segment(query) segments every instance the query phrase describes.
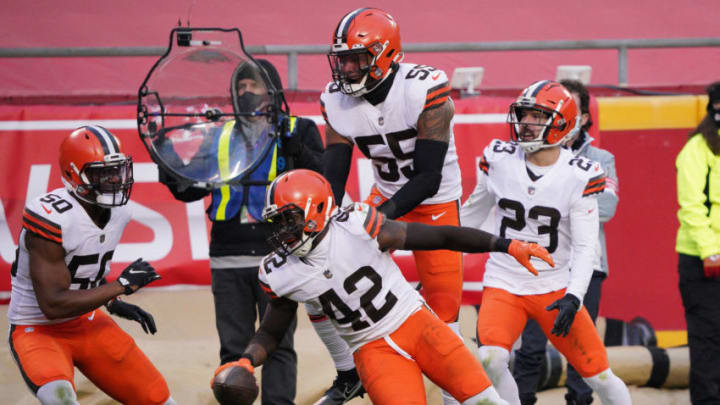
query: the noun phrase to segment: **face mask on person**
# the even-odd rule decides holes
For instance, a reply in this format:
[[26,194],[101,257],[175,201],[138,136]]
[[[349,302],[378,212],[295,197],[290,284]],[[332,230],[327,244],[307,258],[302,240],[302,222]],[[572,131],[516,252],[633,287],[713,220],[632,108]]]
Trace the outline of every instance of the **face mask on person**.
[[241,95],[237,96],[237,100],[238,112],[246,113],[247,112],[254,112],[261,109],[266,103],[267,95],[259,95],[249,92],[245,92]]

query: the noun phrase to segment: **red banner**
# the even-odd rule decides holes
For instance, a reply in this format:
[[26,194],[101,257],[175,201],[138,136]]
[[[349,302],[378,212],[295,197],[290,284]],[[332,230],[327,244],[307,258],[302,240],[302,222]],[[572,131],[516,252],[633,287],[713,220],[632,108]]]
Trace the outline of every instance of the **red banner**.
[[[208,201],[186,204],[176,201],[163,185],[157,183],[157,168],[151,161],[137,134],[134,106],[89,106],[85,107],[49,106],[1,106],[0,111],[0,150],[6,152],[0,166],[4,180],[0,184],[0,300],[8,301],[10,286],[9,270],[15,254],[23,207],[28,199],[62,186],[57,165],[59,142],[72,129],[91,123],[105,126],[118,136],[135,162],[135,183],[131,199],[134,215],[113,258],[111,280],[129,263],[139,256],[151,262],[164,277],[152,286],[209,285],[208,250],[209,225],[204,211]],[[620,180],[621,200],[616,217],[607,227],[610,276],[605,283],[600,311],[602,315],[628,320],[637,315],[645,316],[659,329],[684,329],[684,319],[677,289],[676,258],[673,247],[676,227],[673,160],[685,140],[685,130],[603,132],[603,146],[615,154]],[[491,138],[507,139],[509,132],[504,120],[511,98],[477,97],[456,101],[455,138],[463,180],[463,201],[475,186],[477,157]],[[371,165],[356,150],[348,184],[349,195],[356,200],[366,196],[372,183]],[[480,285],[486,255],[466,255],[465,260],[465,304],[479,303]],[[292,103],[292,113],[316,119],[322,132],[323,126],[317,103]],[[413,261],[407,252],[399,252],[394,256],[409,281],[418,280]],[[593,104],[592,115],[597,117],[597,106]]]
[[[0,162],[0,167],[7,180],[0,185],[0,299],[7,301],[10,285],[9,268],[15,256],[18,235],[21,227],[21,212],[27,200],[62,185],[57,164],[59,144],[65,135],[78,126],[93,123],[104,126],[117,135],[134,161],[135,182],[130,203],[134,212],[133,220],[127,227],[113,259],[110,278],[113,279],[124,266],[138,257],[151,261],[164,278],[152,285],[159,286],[182,284],[209,284],[208,257],[209,225],[204,212],[208,200],[187,204],[176,201],[164,186],[157,182],[157,169],[139,139],[134,121],[135,106],[89,107],[41,106],[16,107],[0,106],[0,145],[7,157]],[[459,102],[457,106],[456,145],[460,151],[480,151],[492,137],[507,138],[505,111],[510,100],[489,99],[480,111],[475,107],[471,115],[463,112],[470,103]],[[348,184],[348,193],[355,201],[367,195],[372,184],[371,165],[356,150]],[[466,299],[474,303],[478,297],[471,292],[480,290],[481,270],[486,255],[469,255],[466,260],[466,278],[469,294]],[[464,198],[471,192],[475,182],[475,153],[460,153],[460,162],[463,173]],[[297,103],[292,105],[293,114],[309,116],[317,121],[322,131],[323,126],[317,103]],[[399,252],[394,255],[410,282],[417,280],[413,261],[408,252]],[[478,122],[482,122],[482,130],[478,130]]]

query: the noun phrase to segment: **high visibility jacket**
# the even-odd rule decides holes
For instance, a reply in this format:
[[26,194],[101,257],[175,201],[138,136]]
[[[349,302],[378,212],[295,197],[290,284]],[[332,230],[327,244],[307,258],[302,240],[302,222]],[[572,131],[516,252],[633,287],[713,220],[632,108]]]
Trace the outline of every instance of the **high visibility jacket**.
[[720,254],[720,156],[713,154],[701,133],[690,138],[678,155],[676,161],[678,202],[680,206],[678,217],[680,224],[676,241],[676,251],[687,255],[696,256],[703,259],[714,254]]

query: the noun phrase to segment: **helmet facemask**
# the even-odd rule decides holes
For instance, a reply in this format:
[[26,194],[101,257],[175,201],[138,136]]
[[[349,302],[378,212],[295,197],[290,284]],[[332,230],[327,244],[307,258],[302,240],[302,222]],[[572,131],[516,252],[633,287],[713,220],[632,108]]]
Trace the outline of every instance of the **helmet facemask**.
[[74,163],[69,164],[74,172],[71,177],[74,181],[68,181],[63,175],[62,179],[67,188],[71,190],[77,198],[88,203],[108,208],[125,205],[129,200],[133,183],[134,183],[132,158],[119,153],[105,156],[105,161],[90,162],[86,163],[79,170]]
[[[567,139],[572,138],[577,132],[579,128],[568,131],[566,135],[559,139],[551,139],[551,134],[565,131],[567,125],[567,121],[559,111],[555,111],[536,104],[532,102],[522,100],[515,103],[511,104],[506,123],[510,124],[511,130],[511,141],[515,142],[527,153],[532,153],[544,148],[546,148],[563,145]],[[539,119],[535,122],[523,121],[527,114],[541,114],[543,118]],[[533,128],[542,128],[535,134]],[[561,105],[557,108],[560,109]]]
[[271,225],[271,235],[267,241],[273,247],[274,251],[284,257],[291,255],[299,257],[305,257],[312,249],[313,245],[313,241],[318,234],[316,222],[312,220],[305,220],[305,212],[297,205],[290,203],[279,208],[275,205],[266,206],[263,211],[263,220]]
[[[388,47],[387,41],[384,45],[377,42],[370,47],[349,50],[335,51],[328,52],[328,58],[332,73],[333,80],[343,94],[357,97],[371,92],[385,80],[393,70],[390,67],[384,71],[378,64],[378,61],[384,54]],[[358,70],[351,72],[344,71],[343,66],[349,63],[354,64]],[[353,77],[354,72],[357,76]]]

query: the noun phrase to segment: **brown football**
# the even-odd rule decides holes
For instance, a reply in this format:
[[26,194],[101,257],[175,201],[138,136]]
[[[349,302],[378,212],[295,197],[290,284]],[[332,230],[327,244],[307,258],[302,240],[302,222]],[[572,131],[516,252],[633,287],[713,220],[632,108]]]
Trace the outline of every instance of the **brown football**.
[[251,405],[258,396],[259,389],[253,374],[243,367],[235,366],[226,368],[222,371],[214,378],[212,386],[213,392],[216,399],[221,405]]

